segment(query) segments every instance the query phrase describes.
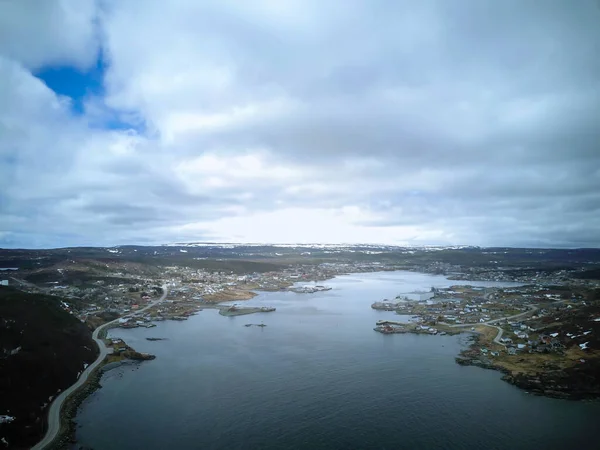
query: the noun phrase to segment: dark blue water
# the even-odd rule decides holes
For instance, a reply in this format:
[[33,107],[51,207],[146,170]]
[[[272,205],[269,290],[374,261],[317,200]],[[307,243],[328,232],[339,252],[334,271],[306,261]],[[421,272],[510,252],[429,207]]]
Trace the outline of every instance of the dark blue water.
[[[371,330],[380,318],[394,318],[394,313],[371,310],[370,303],[403,292],[458,284],[439,276],[400,272],[344,276],[327,282],[334,290],[315,294],[265,293],[246,303],[276,306],[277,312],[225,318],[213,310],[204,311],[185,322],[162,322],[155,329],[113,330],[113,335],[123,337],[134,348],[156,354],[158,359],[133,367],[125,366],[108,372],[102,379],[103,388],[85,401],[76,419],[78,444],[99,449],[505,449],[597,448],[596,426],[600,415],[600,404],[563,401],[532,396],[500,380],[500,373],[455,364],[454,359],[468,336],[382,335]],[[165,337],[170,340],[149,342],[146,337]],[[242,326],[263,321],[266,328]]]

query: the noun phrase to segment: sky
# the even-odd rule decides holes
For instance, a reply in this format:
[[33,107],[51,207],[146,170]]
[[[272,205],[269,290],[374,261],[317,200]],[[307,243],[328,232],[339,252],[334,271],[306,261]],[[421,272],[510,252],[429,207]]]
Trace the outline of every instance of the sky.
[[600,3],[594,0],[425,0],[421,1],[363,0],[143,0],[1,0],[0,5],[0,248],[40,248],[89,245],[154,244],[177,242],[344,243],[558,247],[600,247]]

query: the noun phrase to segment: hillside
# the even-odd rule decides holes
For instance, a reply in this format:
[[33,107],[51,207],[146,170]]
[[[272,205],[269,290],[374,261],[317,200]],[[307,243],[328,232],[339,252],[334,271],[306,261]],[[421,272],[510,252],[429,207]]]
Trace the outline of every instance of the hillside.
[[62,308],[60,299],[56,297],[25,293],[12,288],[0,287],[0,416],[7,415],[15,420],[5,419],[0,425],[0,439],[5,439],[9,444],[8,448],[29,448],[42,437],[44,429],[45,408],[53,396],[73,383],[86,364],[93,362],[98,352],[97,346],[91,337],[91,331],[81,322]]

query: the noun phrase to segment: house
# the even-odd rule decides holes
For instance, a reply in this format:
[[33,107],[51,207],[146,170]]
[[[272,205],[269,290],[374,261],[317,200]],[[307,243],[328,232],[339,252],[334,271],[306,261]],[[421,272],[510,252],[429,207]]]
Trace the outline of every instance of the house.
[[507,353],[510,355],[516,355],[516,348],[514,347],[507,347]]
[[0,280],[0,286],[7,286],[9,285],[9,281],[7,280]]

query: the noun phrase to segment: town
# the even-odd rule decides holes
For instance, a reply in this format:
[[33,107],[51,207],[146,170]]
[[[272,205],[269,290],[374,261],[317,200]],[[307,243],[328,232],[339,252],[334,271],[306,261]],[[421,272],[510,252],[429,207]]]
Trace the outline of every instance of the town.
[[[35,292],[53,295],[61,298],[61,307],[94,328],[119,317],[120,327],[131,328],[142,326],[151,327],[151,321],[170,320],[185,320],[191,315],[207,308],[218,308],[224,316],[243,313],[246,309],[223,303],[252,299],[256,295],[255,291],[290,291],[298,293],[312,293],[331,289],[315,283],[346,273],[370,272],[382,270],[381,264],[373,263],[342,264],[325,263],[318,265],[301,265],[263,273],[255,272],[241,275],[230,272],[205,270],[186,267],[168,266],[160,268],[160,276],[149,276],[121,270],[112,271],[108,264],[102,274],[102,279],[90,281],[84,284],[49,281],[34,284],[14,276],[4,282],[15,285],[26,292]],[[138,311],[148,306],[155,298],[163,293],[162,284],[168,286],[169,296],[159,305],[138,315]],[[72,267],[56,268],[58,278],[72,270],[80,270],[80,263]],[[294,283],[307,283],[294,287]],[[254,312],[266,312],[263,308]]]
[[[276,308],[268,305],[243,305],[262,291],[281,292],[291,291],[299,295],[309,295],[329,290],[326,280],[345,274],[403,270],[446,276],[451,281],[447,287],[433,287],[425,292],[398,292],[394,299],[372,299],[371,308],[385,314],[375,324],[375,331],[385,334],[420,334],[440,336],[467,333],[473,336],[472,343],[457,356],[457,363],[479,366],[503,371],[507,380],[536,392],[536,386],[529,386],[543,374],[593,371],[598,359],[600,327],[599,286],[594,263],[581,262],[569,269],[517,261],[506,267],[497,266],[496,261],[511,251],[480,250],[477,256],[488,259],[486,264],[465,264],[466,255],[472,259],[472,250],[459,251],[438,249],[425,249],[420,253],[414,250],[382,248],[319,248],[289,248],[279,253],[268,247],[260,251],[255,248],[218,248],[219,253],[233,257],[262,255],[263,261],[202,257],[217,249],[192,247],[136,248],[104,249],[111,257],[75,257],[68,248],[57,262],[54,255],[31,258],[23,266],[20,254],[5,262],[1,283],[28,293],[57,297],[61,308],[92,330],[102,329],[99,336],[110,350],[106,363],[119,364],[126,361],[152,359],[154,355],[139,353],[108,330],[112,328],[152,328],[163,320],[184,321],[206,309],[217,310],[222,317],[262,313],[278,314]],[[552,383],[547,383],[553,396],[567,395]],[[148,255],[143,263],[137,261],[142,250]],[[531,258],[531,251],[527,250],[521,258]],[[507,280],[511,286],[498,287]],[[246,326],[266,326],[247,322]]]
[[415,292],[399,296],[392,301],[386,300],[374,302],[371,307],[377,310],[394,312],[405,319],[379,320],[373,330],[385,334],[400,334],[409,333],[438,335],[455,334],[466,331],[473,334],[474,342],[457,357],[457,363],[464,365],[475,365],[504,372],[506,380],[537,393],[561,398],[576,397],[582,392],[567,392],[554,378],[571,370],[581,370],[587,364],[593,373],[596,369],[598,352],[590,350],[598,348],[600,329],[600,313],[597,284],[572,282],[568,284],[554,285],[530,284],[508,288],[497,288],[457,285],[440,289],[433,288],[428,292]]

